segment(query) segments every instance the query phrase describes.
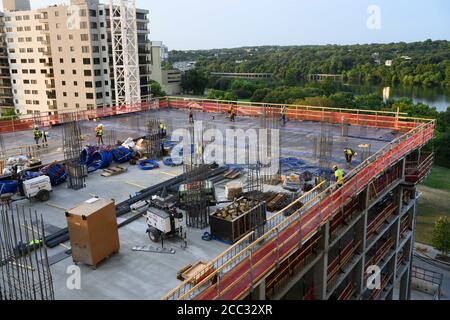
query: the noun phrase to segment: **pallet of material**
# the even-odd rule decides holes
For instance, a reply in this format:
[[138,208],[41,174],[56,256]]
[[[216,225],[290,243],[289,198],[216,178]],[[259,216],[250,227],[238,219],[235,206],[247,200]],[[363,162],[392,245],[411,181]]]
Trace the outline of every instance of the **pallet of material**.
[[198,274],[202,275],[198,277],[190,280],[189,282],[193,285],[197,284],[207,277],[214,271],[212,267],[208,268],[208,264],[202,261],[199,261],[193,265],[189,265],[183,268],[178,272],[177,279],[181,280],[182,281],[187,280],[191,278]]
[[282,205],[285,201],[287,197],[288,196],[284,193],[279,193],[272,199],[267,203],[267,207],[268,211],[273,212],[279,210]]
[[230,170],[226,172],[225,171],[224,176],[225,178],[233,180],[239,177],[241,174],[240,170]]
[[116,166],[118,167],[113,167],[105,169],[103,169],[103,173],[100,175],[104,177],[109,177],[114,176],[125,173],[127,170],[127,168],[122,168],[124,167]]

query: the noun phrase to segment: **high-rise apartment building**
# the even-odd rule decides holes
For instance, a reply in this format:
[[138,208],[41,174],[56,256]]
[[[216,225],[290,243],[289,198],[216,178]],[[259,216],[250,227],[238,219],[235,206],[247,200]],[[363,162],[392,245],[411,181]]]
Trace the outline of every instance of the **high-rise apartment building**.
[[14,105],[12,91],[11,77],[9,67],[9,62],[7,48],[6,37],[4,25],[4,16],[0,12],[0,117],[14,110]]
[[[116,105],[114,81],[110,4],[100,4],[98,0],[72,0],[70,5],[56,5],[41,9],[30,10],[28,0],[6,0],[4,4],[4,33],[9,61],[14,107],[18,114],[55,114],[60,112],[88,110]],[[136,20],[141,92],[141,100],[149,99],[149,76],[151,60],[147,10],[136,9]]]

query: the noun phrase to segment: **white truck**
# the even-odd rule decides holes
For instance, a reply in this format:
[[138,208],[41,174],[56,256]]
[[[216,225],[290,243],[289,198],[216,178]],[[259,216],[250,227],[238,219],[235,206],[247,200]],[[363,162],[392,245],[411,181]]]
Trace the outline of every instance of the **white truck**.
[[52,192],[52,188],[50,180],[48,176],[43,175],[29,180],[23,181],[23,189],[25,197],[29,199],[36,199],[42,202],[48,201],[50,197],[50,193]]

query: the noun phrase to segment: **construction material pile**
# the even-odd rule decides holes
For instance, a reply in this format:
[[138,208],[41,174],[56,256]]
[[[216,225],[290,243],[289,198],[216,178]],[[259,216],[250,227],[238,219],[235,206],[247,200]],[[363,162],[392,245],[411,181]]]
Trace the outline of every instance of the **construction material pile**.
[[252,231],[263,226],[266,222],[266,203],[242,197],[231,204],[223,208],[218,210],[210,216],[211,236],[215,238],[230,244],[234,243]]

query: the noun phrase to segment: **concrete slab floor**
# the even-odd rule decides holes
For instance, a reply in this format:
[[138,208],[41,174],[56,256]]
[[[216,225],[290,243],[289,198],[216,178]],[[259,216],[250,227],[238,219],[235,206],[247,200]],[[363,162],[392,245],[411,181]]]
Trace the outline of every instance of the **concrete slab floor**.
[[[133,246],[151,244],[145,232],[146,228],[145,218],[142,218],[120,229],[121,251],[93,270],[88,267],[80,265],[81,273],[81,290],[70,290],[67,286],[67,281],[71,275],[66,272],[73,262],[70,258],[60,261],[51,267],[57,299],[157,299],[181,282],[176,279],[176,274],[180,268],[198,261],[209,261],[226,249],[227,245],[216,241],[208,242],[201,240],[201,236],[205,230],[187,229],[188,237],[188,248],[184,250],[180,248],[180,243],[176,241],[164,242],[167,247],[176,249],[175,255],[137,252],[130,250]],[[50,200],[46,203],[31,202],[27,200],[16,202],[21,205],[43,214],[44,221],[49,227],[66,228],[65,211],[94,196],[112,199],[119,203],[143,188],[148,187],[169,179],[182,173],[182,167],[167,167],[161,164],[161,168],[153,171],[141,171],[136,167],[125,165],[128,169],[128,173],[108,178],[101,177],[99,172],[91,173],[86,180],[86,188],[78,191],[68,190],[65,184],[55,188]],[[322,127],[319,123],[290,121],[285,127],[280,127],[282,156],[287,157],[291,156],[300,158],[313,166],[319,162],[314,155],[315,138],[320,136]],[[364,143],[371,144],[371,149],[374,153],[400,134],[387,130],[354,126],[349,128],[349,137],[342,137],[342,128],[337,125],[325,125],[334,137],[332,155],[334,163],[344,164],[343,148],[350,147],[358,151],[358,145]],[[105,134],[110,130],[115,130],[117,139],[124,140],[129,137],[135,138],[144,135],[145,114],[140,113],[101,120],[105,127]],[[261,119],[238,117],[234,124],[221,114],[195,113],[195,120],[204,122],[206,128],[216,128],[222,131],[235,128],[246,130],[260,127]],[[152,116],[159,118],[166,123],[170,131],[179,128],[189,128],[187,111],[168,109],[150,112]],[[44,163],[64,159],[61,150],[61,127],[48,129],[50,146],[42,151],[42,159]],[[6,149],[20,145],[28,145],[33,143],[32,131],[3,135]],[[97,123],[85,121],[81,124],[86,144],[96,144],[94,130]],[[71,243],[67,243],[62,246],[49,250],[49,257],[58,255],[69,247]],[[218,187],[218,198],[223,197],[223,188]],[[355,161],[352,167],[357,165],[359,161]]]

